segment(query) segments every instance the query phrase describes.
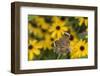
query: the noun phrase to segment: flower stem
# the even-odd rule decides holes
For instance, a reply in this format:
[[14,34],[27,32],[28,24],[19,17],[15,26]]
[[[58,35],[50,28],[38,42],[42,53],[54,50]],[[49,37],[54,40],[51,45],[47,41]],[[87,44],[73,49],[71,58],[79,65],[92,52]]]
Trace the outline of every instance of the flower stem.
[[58,54],[57,58],[58,60],[61,56],[61,54]]

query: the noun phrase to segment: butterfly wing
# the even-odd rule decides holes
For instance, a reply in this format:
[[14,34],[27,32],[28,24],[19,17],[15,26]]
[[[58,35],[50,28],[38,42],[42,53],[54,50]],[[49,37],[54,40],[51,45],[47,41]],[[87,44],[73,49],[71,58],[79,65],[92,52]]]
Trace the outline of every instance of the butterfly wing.
[[69,46],[70,44],[69,38],[65,36],[61,36],[63,37],[59,39],[60,40],[55,41],[55,52],[58,53],[68,53],[70,50]]

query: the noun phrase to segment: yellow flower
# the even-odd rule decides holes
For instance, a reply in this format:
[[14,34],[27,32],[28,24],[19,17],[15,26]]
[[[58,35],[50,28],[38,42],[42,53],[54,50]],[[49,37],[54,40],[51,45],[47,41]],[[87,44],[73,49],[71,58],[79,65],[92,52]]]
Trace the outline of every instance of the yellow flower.
[[46,50],[47,49],[51,50],[52,49],[52,45],[55,40],[55,39],[51,37],[51,36],[47,34],[48,35],[46,35],[44,40],[40,41],[41,44],[43,49]]
[[43,29],[41,27],[41,32],[43,36],[43,39],[47,34],[51,34],[47,31],[49,30]]
[[36,40],[29,40],[28,49],[28,58],[29,60],[33,60],[36,54],[37,56],[40,55],[40,51],[41,45],[39,43],[38,44]]
[[47,31],[49,30],[42,29],[38,27],[34,27],[32,31],[32,32],[34,35],[35,36],[39,38],[44,38],[46,34],[50,33]]
[[57,22],[55,23],[60,22],[61,22],[59,18],[60,17],[54,16],[53,15],[52,21]]
[[32,33],[33,29],[32,25],[30,24],[32,23],[28,23],[28,29],[29,33]]
[[30,37],[31,33],[33,35],[39,37],[37,38],[42,38],[43,36],[42,32],[41,32],[40,28],[36,27],[33,27],[31,23],[28,23],[28,32]]
[[52,35],[46,34],[45,36],[45,40],[51,43],[54,43],[52,42],[56,41],[56,39],[52,37],[50,36]]
[[67,31],[70,35],[69,39],[70,41],[70,46],[72,46],[76,44],[78,40],[78,37],[76,33],[71,26],[68,26],[68,31]]
[[70,50],[72,50],[71,53],[71,58],[78,58],[87,57],[88,55],[88,45],[86,41],[85,40],[81,40],[75,45],[74,45],[72,49]]
[[75,18],[79,20],[79,26],[82,26],[80,25],[85,24],[85,26],[88,26],[88,18],[82,17],[77,17]]
[[38,15],[35,19],[37,23],[38,27],[39,27],[45,30],[48,30],[49,26],[49,24],[45,22],[44,17],[39,16]]
[[36,27],[37,28],[33,28],[33,32],[34,36],[36,36],[40,38],[43,38],[44,34],[42,33],[41,29]]
[[70,45],[75,45],[78,40],[78,38],[75,32],[71,32],[70,35],[70,39],[69,37],[70,43]]
[[45,22],[45,15],[44,17],[40,16],[36,16],[35,18],[36,24],[37,22],[37,26],[38,27],[34,28],[33,33],[36,35],[34,36],[38,36],[44,38],[46,34],[50,33],[48,31],[48,30],[50,26],[49,24]]
[[49,30],[52,34],[51,35],[52,37],[57,39],[61,38],[65,31],[69,30],[68,29],[65,25],[65,22],[62,22],[58,19],[60,18],[55,18],[55,21],[54,22]]

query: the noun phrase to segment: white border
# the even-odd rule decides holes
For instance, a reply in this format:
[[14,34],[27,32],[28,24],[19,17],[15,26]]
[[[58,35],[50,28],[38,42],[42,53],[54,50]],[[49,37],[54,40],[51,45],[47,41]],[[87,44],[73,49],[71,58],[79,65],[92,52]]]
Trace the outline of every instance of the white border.
[[[21,7],[20,10],[20,18],[21,16],[20,23],[20,41],[21,39],[20,44],[21,44],[20,48],[21,46],[20,51],[20,65],[21,63],[20,68],[21,70],[30,69],[36,69],[51,68],[69,67],[82,66],[87,66],[94,65],[94,11],[80,10],[69,9],[65,9],[49,8],[33,7]],[[26,60],[28,59],[27,45],[28,47],[27,39],[28,41],[28,29],[27,31],[28,23],[28,14],[39,15],[50,15],[65,16],[81,16],[88,17],[88,48],[89,46],[88,51],[88,58],[86,59],[72,59],[66,60],[68,59],[64,60],[45,60],[41,61],[43,60],[39,61],[30,61]]]

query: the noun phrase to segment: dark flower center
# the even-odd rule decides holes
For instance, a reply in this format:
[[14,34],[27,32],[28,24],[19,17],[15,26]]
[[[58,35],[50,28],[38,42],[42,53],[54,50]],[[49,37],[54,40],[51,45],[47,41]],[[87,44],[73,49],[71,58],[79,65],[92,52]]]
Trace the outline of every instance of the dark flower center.
[[85,49],[84,46],[80,46],[80,50],[83,51]]
[[63,21],[67,18],[64,17],[59,18]]
[[53,37],[52,39],[51,37],[51,41],[54,41]]
[[56,29],[59,30],[60,30],[60,26],[57,26]]
[[47,31],[44,29],[42,29],[42,32],[45,33]]
[[74,36],[72,35],[71,34],[69,39],[72,40],[70,41],[74,40]]
[[28,48],[29,49],[31,50],[33,47],[32,45],[29,45]]

